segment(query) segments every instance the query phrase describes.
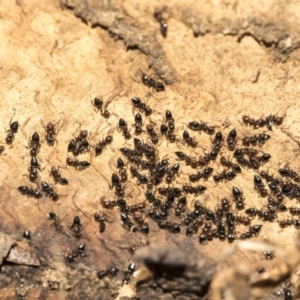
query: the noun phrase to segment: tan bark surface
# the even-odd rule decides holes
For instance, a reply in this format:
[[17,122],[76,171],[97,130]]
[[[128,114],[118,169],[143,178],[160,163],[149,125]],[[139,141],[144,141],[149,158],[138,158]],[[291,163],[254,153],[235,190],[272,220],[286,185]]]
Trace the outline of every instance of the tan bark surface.
[[[124,271],[133,258],[128,249],[136,245],[154,244],[178,246],[190,260],[182,262],[190,267],[185,275],[204,272],[196,281],[210,282],[212,275],[240,262],[266,262],[262,252],[242,249],[227,257],[214,269],[220,257],[235,245],[215,240],[204,246],[199,244],[198,235],[186,238],[183,225],[181,234],[174,234],[161,230],[149,219],[150,232],[148,236],[129,232],[122,227],[117,209],[105,211],[107,221],[105,233],[99,233],[99,226],[93,218],[94,213],[103,211],[99,198],[114,199],[114,193],[109,187],[112,172],[117,173],[116,160],[122,156],[119,147],[133,147],[133,141],[124,139],[117,125],[120,118],[125,118],[133,135],[134,112],[130,97],[138,96],[153,109],[153,115],[144,118],[144,124],[154,124],[156,132],[164,121],[166,109],[171,110],[175,119],[176,133],[180,139],[189,122],[194,120],[207,122],[225,135],[235,127],[240,138],[266,131],[272,138],[260,150],[272,154],[272,160],[262,168],[277,176],[278,168],[287,165],[299,173],[299,104],[300,56],[299,47],[300,9],[297,1],[210,1],[150,1],[37,1],[3,1],[0,7],[0,73],[0,107],[2,130],[0,137],[4,144],[10,120],[19,122],[20,128],[11,147],[7,146],[0,158],[1,210],[1,231],[12,246],[19,243],[25,229],[31,232],[30,248],[20,259],[27,260],[27,266],[13,259],[15,264],[3,263],[1,270],[1,299],[110,299],[114,299],[119,295],[136,297],[133,285],[121,287]],[[253,175],[258,172],[245,168],[233,181],[216,184],[211,178],[203,184],[209,189],[198,197],[188,196],[190,208],[194,199],[200,199],[209,209],[214,209],[223,197],[231,197],[232,186],[237,186],[244,191],[246,207],[260,207],[266,204],[266,198],[259,197],[253,186]],[[109,134],[113,134],[113,143],[106,148],[100,156],[95,157],[93,150],[77,158],[91,162],[91,167],[81,172],[69,167],[61,169],[62,175],[70,181],[68,186],[55,185],[49,174],[52,166],[66,167],[67,145],[72,138],[84,129],[89,130],[89,141],[93,146]],[[44,139],[38,156],[41,166],[38,182],[45,181],[51,184],[61,197],[56,203],[45,197],[38,200],[21,195],[17,188],[24,185],[35,187],[27,178],[30,161],[28,143],[35,131]],[[210,150],[212,137],[188,130],[202,146],[193,150],[179,142],[172,144],[162,138],[156,147],[161,160],[166,155],[171,165],[177,161],[175,151],[182,151],[192,156],[203,155]],[[251,224],[264,224],[259,237],[253,240],[272,242],[284,248],[287,253],[294,250],[294,242],[297,230],[292,226],[281,230],[277,222],[264,222],[257,219]],[[158,281],[157,292],[147,286],[139,286],[137,295],[142,299],[197,299],[191,288],[191,293],[171,291],[185,282],[173,284]],[[264,128],[255,131],[241,122],[244,114],[257,119],[272,114],[284,117],[283,126],[274,126],[271,132]],[[145,187],[137,184],[128,169],[129,179],[125,186],[125,198],[129,204],[144,202]],[[141,83],[141,72],[166,83],[166,91],[158,93]],[[158,23],[153,17],[153,11],[166,5],[164,15],[168,24],[168,33],[165,39],[161,36]],[[52,147],[47,146],[43,124],[58,123],[57,143]],[[86,242],[86,257],[69,264],[63,256]],[[121,270],[115,279],[97,280],[97,271],[113,265]],[[90,103],[96,97],[102,97],[111,115],[107,120]],[[176,185],[190,184],[187,174],[196,172],[181,162],[180,176],[176,179]],[[79,216],[82,222],[82,239],[75,239],[70,228],[75,216]],[[291,279],[289,271],[297,269],[297,262],[293,261],[287,268],[287,275],[295,296],[298,290],[297,273]],[[54,226],[47,216],[51,210],[59,216],[62,230]],[[282,262],[283,255],[275,255],[275,259],[268,262],[268,271]],[[218,159],[212,164],[215,174],[223,170]],[[232,291],[225,299],[247,299],[248,295],[236,297]],[[289,207],[298,205],[297,201],[286,199],[284,203]],[[278,220],[292,218],[287,212],[278,215]],[[233,154],[223,146],[221,154],[226,157]],[[3,258],[10,247],[1,243]],[[244,226],[237,226],[237,236],[246,230]],[[283,286],[275,287],[286,279],[282,278],[274,284],[276,292]],[[140,138],[150,144],[149,138],[144,132]],[[145,260],[148,252],[140,254],[140,262]],[[231,271],[231,279],[239,275]],[[154,261],[162,262],[158,254]],[[172,221],[181,222],[177,217]],[[36,267],[36,257],[40,265]]]

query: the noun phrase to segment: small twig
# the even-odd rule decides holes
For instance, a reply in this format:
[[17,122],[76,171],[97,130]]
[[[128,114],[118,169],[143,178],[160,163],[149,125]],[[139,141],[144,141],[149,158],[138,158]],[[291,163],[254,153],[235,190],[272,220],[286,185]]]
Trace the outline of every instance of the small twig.
[[281,131],[285,134],[295,142],[297,143],[298,147],[298,149],[292,151],[294,152],[298,152],[298,153],[294,158],[295,160],[300,153],[300,141],[296,140],[291,134],[287,132],[283,129],[281,127]]
[[103,106],[104,110],[106,109],[109,103],[121,93],[124,87],[124,83],[122,78],[120,77],[118,77],[118,86],[114,89],[112,91],[110,95],[107,99],[107,100],[104,101]]
[[74,199],[76,195],[79,190],[80,189],[77,189],[73,197],[73,203],[78,210],[80,211],[86,216],[90,218],[92,217],[87,213],[82,210],[76,203]]

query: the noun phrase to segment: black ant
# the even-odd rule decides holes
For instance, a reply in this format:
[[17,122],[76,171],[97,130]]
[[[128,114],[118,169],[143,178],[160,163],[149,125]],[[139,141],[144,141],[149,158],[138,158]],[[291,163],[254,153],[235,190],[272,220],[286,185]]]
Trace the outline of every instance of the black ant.
[[129,139],[131,138],[131,134],[129,133],[127,125],[124,119],[120,118],[118,125],[118,126],[122,133],[125,139]]
[[134,221],[139,227],[140,232],[145,235],[149,234],[149,225],[146,221],[145,223],[144,220],[139,214],[133,213],[133,219]]
[[220,160],[221,165],[227,167],[227,168],[231,168],[234,173],[241,173],[241,167],[237,164],[235,164],[228,160],[224,157],[222,156]]
[[212,140],[212,144],[216,145],[221,147],[221,146],[223,142],[223,136],[221,132],[217,132],[213,141]]
[[116,201],[112,201],[108,200],[100,199],[100,202],[103,208],[108,209],[113,209],[116,205],[117,207],[117,203]]
[[96,220],[99,224],[99,232],[102,233],[104,232],[106,228],[105,219],[103,216],[97,213],[95,213],[94,216],[95,222]]
[[250,226],[249,228],[249,232],[253,235],[258,236],[262,227],[262,225],[260,224],[256,224],[258,225]]
[[263,251],[263,253],[266,259],[269,260],[273,259],[274,257],[274,253],[271,251]]
[[70,152],[72,152],[75,156],[79,154],[77,148],[78,144],[77,146],[77,141],[74,139],[73,139],[69,142],[67,151]]
[[223,198],[221,201],[221,205],[224,211],[228,211],[231,205],[228,199],[227,198]]
[[90,145],[88,141],[86,140],[88,139],[85,139],[81,141],[78,145],[77,151],[79,154],[89,151],[90,147]]
[[31,157],[31,158],[29,170],[29,176],[28,176],[30,181],[33,182],[35,182],[37,180],[38,176],[38,170],[40,170],[40,165],[36,157],[34,156]]
[[108,275],[112,276],[113,277],[117,276],[117,274],[119,271],[119,269],[115,267],[109,267],[107,270]]
[[135,116],[135,125],[134,123],[135,131],[135,135],[138,135],[142,133],[142,123],[143,125],[142,115],[139,113],[138,112]]
[[44,192],[46,197],[48,197],[52,199],[52,201],[57,201],[59,200],[59,196],[48,183],[42,181],[41,184],[41,188],[42,192]]
[[199,227],[203,224],[203,220],[199,218],[198,222],[197,220],[193,221],[193,223],[189,226],[186,228],[186,233],[185,231],[186,236],[190,236],[197,233],[199,229]]
[[132,176],[137,178],[138,182],[138,183],[142,184],[146,184],[148,183],[148,179],[147,177],[143,175],[138,172],[136,167],[132,166],[131,165],[130,169]]
[[223,139],[222,133],[221,132],[217,132],[219,133],[216,133],[214,140],[212,141],[213,145],[213,147],[209,155],[211,160],[215,160],[217,157],[222,147]]
[[132,232],[136,232],[138,229],[130,219],[127,213],[121,211],[120,216],[121,220],[121,224],[125,227],[124,228]]
[[101,270],[97,272],[97,275],[98,279],[102,279],[106,277],[108,274],[107,270]]
[[300,228],[300,220],[299,219],[295,219],[297,220],[294,220],[294,224],[297,230],[298,229]]
[[144,143],[143,146],[143,151],[146,157],[149,162],[153,162],[155,160],[156,152],[155,147],[152,146],[146,143]]
[[292,226],[294,224],[295,220],[293,219],[285,219],[287,220],[282,220],[278,221],[278,223],[281,228],[285,228],[289,226]]
[[107,145],[111,144],[113,140],[113,136],[109,135],[105,138],[105,139],[96,144],[95,149],[95,155],[97,156],[101,154],[103,150]]
[[136,138],[134,138],[134,148],[138,155],[142,156],[144,151],[143,144],[143,143],[140,139]]
[[140,157],[141,155],[137,151],[129,149],[130,148],[120,148],[121,153],[131,162],[137,165],[138,166],[140,165],[141,161]]
[[280,205],[276,206],[276,209],[281,212],[284,212],[288,210],[286,206],[283,204],[278,204]]
[[56,130],[56,128],[59,122],[55,124],[54,124],[50,122],[45,126],[44,124],[43,126],[46,132],[45,138],[48,145],[49,146],[53,146],[56,141],[56,139],[55,137],[57,133]]
[[294,171],[289,168],[280,168],[279,171],[280,175],[284,177],[288,177],[292,179],[296,182],[300,182],[300,176]]
[[63,228],[61,224],[60,218],[53,212],[49,212],[48,217],[48,219],[53,220],[53,225],[56,231],[60,233],[63,231]]
[[165,90],[165,87],[163,83],[161,82],[156,81],[152,78],[142,72],[142,83],[145,85],[154,89],[158,92],[160,92]]
[[120,197],[117,201],[116,199],[116,204],[114,205],[118,206],[121,210],[124,208],[126,208],[127,210],[128,205],[127,207],[127,203],[125,199],[121,198]]
[[300,208],[292,207],[290,207],[289,210],[290,214],[295,216],[296,215],[300,215]]
[[70,228],[73,232],[74,237],[78,239],[81,238],[82,224],[80,218],[77,216],[75,216],[73,220],[73,222],[71,226],[70,227]]
[[249,208],[245,210],[245,213],[251,217],[255,217],[258,213],[258,210],[254,208]]
[[259,274],[261,274],[266,272],[266,269],[264,267],[260,267],[255,271]]
[[184,212],[187,201],[186,197],[181,197],[178,201],[178,202],[175,208],[175,214],[176,216],[180,216],[183,210]]
[[274,176],[267,174],[269,173],[263,170],[260,171],[260,176],[266,180],[268,182],[276,182],[274,183],[279,184],[279,180],[274,178]]
[[81,130],[78,135],[79,136],[75,137],[76,142],[79,143],[86,139],[88,136],[88,131],[86,130]]
[[179,163],[175,163],[167,172],[166,175],[166,183],[170,184],[173,180],[176,174],[177,175],[178,173],[180,168],[180,164]]
[[104,101],[100,98],[95,97],[93,103],[92,101],[92,105],[99,111],[102,112],[103,102]]
[[245,155],[247,155],[249,157],[256,157],[259,152],[257,149],[249,148],[245,147],[247,148],[240,148],[235,150],[233,154],[233,156],[237,158],[242,157]]
[[165,114],[166,121],[168,125],[162,124],[160,129],[161,133],[161,135],[165,135],[168,141],[172,143],[176,142],[177,140],[175,133],[174,135],[175,125],[175,121],[170,110],[167,110]]
[[268,194],[268,192],[265,187],[260,176],[256,175],[254,175],[254,184],[256,191],[257,189],[261,196],[262,197],[266,197]]
[[180,224],[174,223],[166,222],[166,225],[165,226],[167,230],[171,233],[180,233],[181,229],[179,225]]
[[80,171],[84,170],[90,166],[90,163],[86,161],[79,161],[75,159],[73,159],[69,157],[67,157],[66,160],[67,165],[74,167],[76,170]]
[[256,129],[260,127],[264,127],[266,124],[265,120],[263,119],[258,119],[256,120],[246,115],[243,115],[242,119],[244,123],[244,124],[248,126],[248,125],[253,126],[254,129]]
[[141,215],[134,213],[133,212],[133,216],[132,214],[134,222],[138,225],[142,225],[144,222],[144,220]]
[[271,206],[270,207],[269,205],[268,210],[269,211],[257,210],[257,214],[259,218],[264,220],[265,221],[272,222],[276,219],[277,215],[275,213],[276,209]]
[[112,189],[117,186],[120,185],[120,180],[117,174],[113,173],[111,179],[111,184],[113,184],[109,187]]
[[227,146],[230,151],[233,151],[235,148],[237,141],[237,133],[235,129],[234,129],[230,131],[227,138]]
[[201,131],[203,128],[203,123],[200,123],[196,121],[192,121],[188,123],[188,128],[194,131]]
[[197,194],[195,195],[202,194],[207,188],[207,187],[199,185],[200,186],[194,186],[196,187],[185,185],[182,187],[183,191],[184,192],[188,194]]
[[187,155],[186,156],[183,152],[179,151],[176,151],[175,153],[179,160],[182,161],[186,159]]
[[272,130],[272,128],[273,124],[278,126],[282,124],[284,118],[283,117],[279,117],[274,115],[270,115],[268,116],[264,119],[258,119],[256,120],[245,115],[242,118],[243,121],[245,125],[248,125],[253,126],[254,129],[258,129],[257,128],[266,126],[268,130]]
[[185,162],[187,166],[191,166],[192,169],[197,169],[199,167],[203,167],[209,164],[210,160],[209,154],[204,156],[200,156],[199,159],[198,161],[196,158],[190,156],[186,156],[185,158]]
[[188,132],[188,131],[185,130],[183,133],[183,141],[189,146],[193,148],[197,147],[197,145],[198,143],[191,137],[190,136]]
[[52,167],[50,173],[53,178],[55,183],[58,183],[62,185],[68,185],[68,180],[65,178],[61,177],[61,173],[59,172],[59,168]]
[[244,225],[245,226],[249,226],[251,223],[251,219],[249,217],[245,216],[236,216],[235,221],[236,219],[236,223],[237,222]]
[[72,152],[74,156],[78,156],[80,154],[85,152],[89,150],[89,143],[87,140],[88,135],[88,131],[86,130],[81,130],[79,133],[79,135],[70,141],[68,145],[68,152]]
[[153,144],[157,144],[159,140],[158,134],[154,131],[153,126],[149,125],[147,125],[146,128],[146,130],[149,135],[151,139],[151,141]]
[[23,234],[23,238],[26,239],[30,240],[31,238],[31,233],[27,230],[25,230]]
[[125,182],[126,182],[128,178],[127,174],[127,170],[126,170],[124,161],[120,158],[118,158],[117,163],[117,168],[119,169],[119,173],[121,178],[120,181],[124,183]]
[[240,210],[244,209],[244,205],[243,192],[236,187],[233,186],[232,190],[233,200],[234,200],[236,204],[236,208],[239,210]]
[[143,223],[140,228],[141,233],[145,235],[148,235],[149,233],[149,226],[147,222],[143,222]]
[[178,140],[175,134],[171,133],[173,132],[169,130],[168,131],[166,135],[167,140],[171,143],[174,143]]
[[160,128],[160,132],[162,136],[163,135],[167,136],[169,128],[164,124],[162,124]]
[[97,96],[92,103],[93,106],[99,111],[100,111],[101,115],[105,118],[109,118],[110,114],[106,108],[104,111],[102,110],[103,106],[103,100],[101,98],[97,98]]
[[260,147],[261,147],[269,140],[271,136],[267,134],[258,134],[260,135],[256,135],[249,137],[244,137],[242,140],[243,145],[249,147],[250,145],[255,146],[257,145],[257,141]]
[[212,224],[209,220],[209,222],[204,223],[204,228],[202,230],[202,234],[205,235],[205,239],[208,241],[214,240],[213,239],[213,233],[211,229],[212,229]]
[[293,294],[291,290],[286,288],[281,289],[279,292],[276,293],[277,296],[284,296],[284,300],[292,300],[294,299]]
[[208,238],[207,240],[207,235],[205,233],[201,233],[199,237],[199,242],[202,246],[203,245],[207,244]]
[[207,180],[212,173],[213,172],[213,168],[209,167],[205,167],[203,171],[204,172],[198,172],[195,174],[193,174],[189,175],[189,178],[191,182],[196,182],[200,180],[202,177],[205,180]]
[[145,195],[146,199],[150,202],[148,203],[153,203],[156,199],[153,193],[149,188],[148,190],[146,190]]
[[97,272],[97,275],[98,279],[102,279],[106,277],[108,275],[113,276],[111,277],[115,277],[119,271],[119,269],[115,267],[110,267],[105,270],[101,270]]
[[111,189],[115,188],[115,193],[117,197],[123,197],[124,195],[124,190],[121,184],[120,178],[119,178],[117,174],[113,173],[112,175],[111,182],[112,182]]
[[271,115],[267,116],[265,120],[266,126],[269,130],[272,130],[272,126],[273,124],[278,126],[282,124],[284,118],[283,117],[279,117],[274,115]]
[[25,195],[29,197],[32,197],[36,199],[40,199],[43,195],[43,193],[38,189],[39,188],[35,189],[25,186],[21,186],[19,187],[18,188],[19,192],[23,195]]
[[248,125],[253,126],[255,121],[254,119],[246,115],[243,115],[242,118],[243,123],[248,126]]
[[175,152],[175,153],[180,160],[185,160],[185,162],[187,166],[191,166],[191,168],[195,169],[201,165],[201,167],[207,165],[201,157],[200,156],[199,162],[197,159],[190,156],[186,155],[182,152]]
[[[261,156],[257,156],[256,158],[258,161],[260,165],[262,165],[268,162],[269,162],[269,161],[271,158],[271,154],[267,153],[262,154]],[[251,159],[250,157],[250,161],[251,163]]]
[[135,265],[132,261],[132,264],[131,262],[127,268],[127,270],[123,273],[125,274],[122,282],[122,285],[127,284],[129,283],[131,276],[134,272],[135,270]]
[[223,216],[226,211],[228,211],[228,209],[225,210],[222,205],[218,205],[215,210],[215,214],[216,216],[219,220],[222,219]]
[[214,181],[219,182],[225,180],[223,181],[228,181],[232,180],[236,177],[236,173],[235,173],[231,171],[227,172],[226,170],[223,170],[222,173],[218,174],[213,176]]
[[40,138],[38,133],[36,132],[34,132],[30,141],[29,140],[30,156],[36,157],[39,151],[41,146],[40,142]]
[[209,126],[205,123],[203,121],[202,125],[202,129],[205,133],[209,135],[213,135],[215,132],[215,127],[213,126]]
[[11,123],[12,118],[11,117],[10,123],[10,127],[8,131],[7,131],[8,133],[5,139],[7,145],[11,145],[13,143],[15,135],[18,131],[19,125],[18,121],[13,121],[15,122]]
[[164,195],[162,196],[174,195],[174,197],[179,197],[181,195],[182,191],[180,188],[176,187],[172,188],[168,187],[167,188],[163,187],[159,187],[158,190],[159,194]]
[[127,206],[121,209],[122,212],[130,213],[139,212],[137,211],[143,212],[144,212],[144,211],[146,207],[146,206],[145,202],[142,202],[131,206]]
[[136,97],[132,97],[134,98],[131,98],[133,104],[135,108],[139,109],[139,110],[144,112],[146,116],[148,116],[152,114],[152,109],[150,107],[146,106],[146,104],[142,102],[140,98]]
[[249,231],[245,233],[241,234],[240,239],[249,239],[253,237],[254,236],[258,236],[262,227],[261,223],[256,225],[252,226],[249,227]]
[[205,133],[209,135],[213,135],[215,132],[215,127],[213,126],[209,126],[204,122],[200,122],[200,123],[196,121],[193,121],[188,123],[188,128],[194,131],[204,131]]
[[155,9],[154,14],[154,18],[159,22],[160,26],[160,31],[163,37],[166,38],[167,33],[168,25],[164,19],[162,15],[162,13],[163,11],[159,9]]
[[195,200],[194,206],[195,210],[198,210],[203,212],[203,214],[205,213],[207,209],[206,208],[206,207],[197,200],[196,202]]
[[82,258],[86,256],[85,251],[86,244],[84,243],[83,243],[79,245],[76,250],[74,250],[70,253],[65,255],[64,258],[70,263],[76,261],[77,257],[80,256]]

